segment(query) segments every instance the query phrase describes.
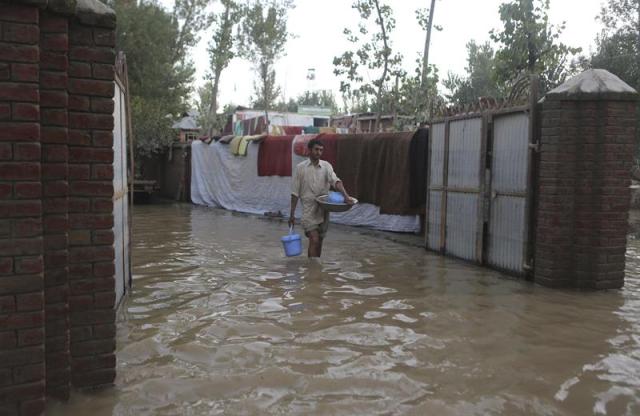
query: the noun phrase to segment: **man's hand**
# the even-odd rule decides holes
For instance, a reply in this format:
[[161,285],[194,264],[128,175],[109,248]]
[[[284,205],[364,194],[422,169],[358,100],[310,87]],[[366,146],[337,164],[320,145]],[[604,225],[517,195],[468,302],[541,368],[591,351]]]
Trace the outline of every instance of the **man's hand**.
[[349,205],[353,205],[355,204],[355,200],[348,195],[346,194],[344,195],[345,203]]
[[290,216],[289,221],[288,219],[288,224],[290,228],[294,227],[295,223],[295,218],[294,216]]

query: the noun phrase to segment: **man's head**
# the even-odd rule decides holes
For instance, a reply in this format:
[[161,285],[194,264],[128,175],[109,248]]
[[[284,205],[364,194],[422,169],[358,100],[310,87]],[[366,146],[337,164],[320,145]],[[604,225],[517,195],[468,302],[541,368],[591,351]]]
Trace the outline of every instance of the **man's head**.
[[313,139],[308,142],[308,147],[311,161],[316,161],[320,160],[324,150],[324,146],[322,142],[317,139]]

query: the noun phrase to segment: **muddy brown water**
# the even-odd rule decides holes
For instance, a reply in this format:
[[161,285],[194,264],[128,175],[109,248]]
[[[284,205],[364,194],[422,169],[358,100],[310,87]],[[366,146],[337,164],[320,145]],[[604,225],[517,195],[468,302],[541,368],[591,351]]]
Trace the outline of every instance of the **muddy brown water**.
[[136,206],[134,233],[134,289],[119,313],[117,344],[117,379],[113,388],[91,393],[75,393],[68,404],[50,403],[47,415],[310,415],[591,415],[639,415],[640,409],[640,241],[631,239],[628,252],[627,283],[623,290],[595,293],[549,290],[493,272],[347,228],[331,229],[322,262],[284,258],[278,238],[287,231],[283,223],[188,205]]

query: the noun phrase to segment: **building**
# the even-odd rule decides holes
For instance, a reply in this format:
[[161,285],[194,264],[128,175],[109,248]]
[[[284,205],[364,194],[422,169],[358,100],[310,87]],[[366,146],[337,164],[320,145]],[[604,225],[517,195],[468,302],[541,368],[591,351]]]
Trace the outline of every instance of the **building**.
[[188,110],[182,114],[182,118],[178,121],[173,124],[172,128],[178,131],[178,138],[181,143],[187,143],[198,138],[201,128],[198,121],[199,113],[195,110]]
[[[374,133],[376,130],[377,113],[355,113],[331,117],[330,122],[330,127],[334,127],[340,131],[351,133]],[[380,122],[379,132],[388,132],[415,128],[412,118],[407,116],[393,115],[381,115]]]
[[[331,110],[321,107],[301,106],[298,113],[269,111],[268,113],[269,121],[269,126],[274,126],[285,127],[289,126],[302,127],[328,127],[330,122],[331,114]],[[228,116],[226,125],[223,134],[247,135],[269,133],[264,110],[257,110],[241,107],[237,107],[235,112]]]

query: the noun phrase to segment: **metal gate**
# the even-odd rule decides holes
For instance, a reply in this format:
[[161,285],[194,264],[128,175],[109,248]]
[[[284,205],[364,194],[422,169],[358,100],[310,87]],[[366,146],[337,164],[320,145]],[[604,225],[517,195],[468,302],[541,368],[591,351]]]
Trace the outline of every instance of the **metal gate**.
[[528,196],[530,167],[529,126],[529,115],[527,110],[517,112],[497,115],[493,118],[492,139],[490,211],[488,226],[487,247],[487,263],[498,269],[519,273],[524,273],[528,262],[527,253],[528,248],[529,222],[527,213],[529,200]]
[[515,273],[524,273],[526,268],[529,237],[530,171],[531,150],[529,145],[531,136],[528,107],[449,118],[433,124],[431,128],[428,191],[426,247],[456,257]]
[[114,188],[113,205],[114,224],[115,274],[116,302],[114,306],[118,307],[127,290],[131,286],[130,255],[129,210],[127,163],[127,116],[125,88],[123,83],[116,76],[114,102],[114,120],[113,143],[114,158],[113,163],[114,173],[113,184]]

